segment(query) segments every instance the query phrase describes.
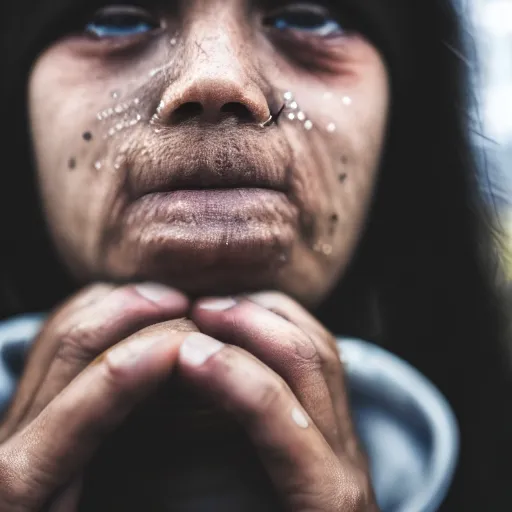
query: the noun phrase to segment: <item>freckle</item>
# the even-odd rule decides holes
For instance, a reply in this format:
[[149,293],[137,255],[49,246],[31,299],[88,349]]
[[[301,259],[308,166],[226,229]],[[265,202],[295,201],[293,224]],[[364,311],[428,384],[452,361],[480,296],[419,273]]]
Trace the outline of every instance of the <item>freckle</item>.
[[82,136],[85,141],[91,141],[93,137],[91,132],[87,131],[88,132],[84,132]]
[[332,223],[334,223],[338,222],[339,219],[337,214],[332,214],[330,219]]
[[309,423],[307,418],[303,412],[297,407],[294,407],[292,410],[291,416],[296,425],[298,425],[300,428],[305,429],[309,427]]
[[352,103],[352,99],[350,97],[346,96],[342,98],[342,103],[347,106],[351,105]]
[[339,175],[339,181],[342,183],[346,180],[347,176],[347,174],[345,173],[343,173]]
[[100,161],[96,161],[94,165],[94,167],[96,170],[100,170],[102,167],[102,163]]
[[326,128],[329,133],[333,133],[336,129],[336,128],[335,124],[331,122],[331,123],[328,124]]
[[348,160],[347,155],[346,157],[345,155],[341,157],[341,161],[345,166],[348,162]]
[[304,128],[309,131],[310,130],[313,128],[313,124],[310,120],[306,120],[304,123]]
[[68,164],[69,169],[75,169],[76,167],[76,159],[73,157],[69,159]]

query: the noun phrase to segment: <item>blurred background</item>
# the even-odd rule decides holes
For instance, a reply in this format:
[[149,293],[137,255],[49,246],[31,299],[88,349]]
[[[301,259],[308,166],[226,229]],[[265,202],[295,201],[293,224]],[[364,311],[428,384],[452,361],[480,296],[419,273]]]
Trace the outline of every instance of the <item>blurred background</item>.
[[473,22],[473,27],[468,35],[470,44],[475,43],[477,55],[477,66],[473,69],[478,93],[477,103],[478,109],[474,114],[475,142],[482,150],[483,159],[482,188],[487,198],[497,210],[507,237],[505,241],[507,250],[508,275],[512,279],[512,0],[460,0],[462,8]]
[[475,28],[469,34],[476,44],[478,63],[474,73],[480,93],[478,99],[479,108],[475,116],[475,136],[477,145],[485,150],[488,172],[482,178],[482,185],[487,197],[492,195],[497,207],[508,217],[512,209],[512,0],[465,0],[463,7],[468,10]]

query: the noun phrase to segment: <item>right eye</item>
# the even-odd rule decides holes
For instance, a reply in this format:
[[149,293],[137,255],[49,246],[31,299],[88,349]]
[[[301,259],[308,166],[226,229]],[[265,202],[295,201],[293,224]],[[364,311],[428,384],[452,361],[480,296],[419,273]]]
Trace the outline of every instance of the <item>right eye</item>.
[[161,27],[161,22],[150,13],[144,9],[135,6],[121,5],[113,5],[101,9],[97,11],[89,22],[85,26],[85,33],[98,38],[109,38],[128,37],[141,34],[153,32]]

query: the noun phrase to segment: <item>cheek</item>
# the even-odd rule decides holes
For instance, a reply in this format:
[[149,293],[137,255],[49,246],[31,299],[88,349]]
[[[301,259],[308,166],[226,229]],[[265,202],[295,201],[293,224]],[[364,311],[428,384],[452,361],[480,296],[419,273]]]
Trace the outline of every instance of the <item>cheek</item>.
[[58,55],[50,51],[40,57],[32,71],[29,82],[28,99],[31,134],[40,188],[47,218],[57,245],[65,254],[78,254],[91,259],[105,210],[111,208],[119,192],[122,177],[108,169],[105,162],[112,160],[114,153],[96,116],[101,106],[106,104],[108,99],[103,86],[101,90],[96,90],[95,86],[80,79],[79,75],[71,77],[62,71],[70,62],[61,62]]
[[299,81],[300,86],[291,91],[293,99],[287,101],[283,116],[288,129],[294,131],[295,151],[294,191],[305,217],[310,247],[326,256],[335,256],[339,260],[342,252],[350,253],[361,230],[370,202],[385,139],[389,102],[388,76],[384,65],[377,52],[369,50],[366,60],[360,63],[357,74],[347,83],[332,81],[324,83]]

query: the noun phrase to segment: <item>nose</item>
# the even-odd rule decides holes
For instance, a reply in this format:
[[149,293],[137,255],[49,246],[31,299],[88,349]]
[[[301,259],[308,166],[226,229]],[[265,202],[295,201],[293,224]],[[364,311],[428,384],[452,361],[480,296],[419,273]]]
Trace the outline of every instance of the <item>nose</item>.
[[158,113],[161,122],[169,124],[178,124],[192,120],[210,123],[217,123],[230,117],[240,123],[264,123],[270,118],[270,110],[266,96],[262,90],[261,71],[256,69],[257,61],[247,42],[247,35],[241,28],[245,25],[234,16],[231,3],[212,3],[212,8],[205,9],[183,37],[182,53],[175,71],[174,78],[163,94]]
[[193,120],[211,123],[217,123],[227,118],[233,118],[240,123],[247,123],[262,124],[270,118],[270,110],[265,96],[259,87],[255,84],[239,79],[217,75],[205,77],[198,73],[193,73],[185,82],[175,84],[167,90],[160,105],[158,114],[162,122],[166,124],[174,125]]

